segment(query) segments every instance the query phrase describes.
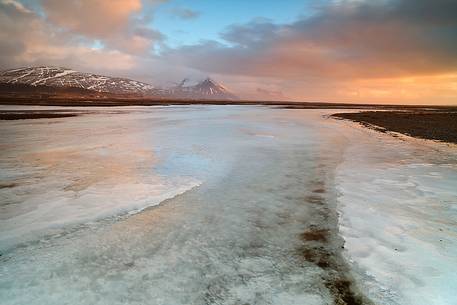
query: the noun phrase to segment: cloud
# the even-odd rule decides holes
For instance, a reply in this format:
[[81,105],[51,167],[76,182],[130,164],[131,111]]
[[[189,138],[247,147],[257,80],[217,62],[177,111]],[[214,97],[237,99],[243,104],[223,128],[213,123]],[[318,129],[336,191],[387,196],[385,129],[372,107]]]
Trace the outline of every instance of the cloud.
[[[171,56],[194,67],[212,72],[262,76],[273,76],[290,78],[315,77],[370,77],[403,76],[419,73],[425,74],[456,70],[457,64],[457,12],[457,2],[444,0],[438,5],[431,1],[415,0],[390,1],[385,6],[371,2],[345,2],[326,6],[316,15],[290,24],[280,25],[267,21],[256,21],[242,25],[233,25],[220,36],[231,45],[212,42],[205,42],[199,45],[187,46],[171,52]],[[423,11],[435,13],[433,17],[421,18]]]
[[0,66],[4,68],[28,65],[59,65],[72,67],[90,71],[94,69],[107,71],[132,69],[135,65],[135,59],[130,54],[115,50],[103,50],[91,48],[88,40],[82,36],[78,35],[70,35],[53,26],[48,23],[39,15],[14,1],[9,0],[0,2],[0,27],[2,30],[0,33]]
[[176,7],[170,10],[171,15],[172,15],[179,18],[187,20],[194,19],[200,16],[200,12],[195,11],[187,8],[180,7]]
[[42,0],[42,7],[48,22],[71,33],[93,39],[97,39],[103,42],[107,47],[133,54],[137,54],[146,53],[151,50],[154,43],[163,39],[163,36],[158,32],[144,26],[145,20],[150,16],[142,16],[143,11],[145,10],[144,3],[151,7],[163,2],[163,0],[150,0],[146,2],[139,0],[99,0],[95,1],[89,0],[69,0],[65,1],[55,0]]
[[[333,92],[344,90],[345,84],[359,80],[404,78],[409,77],[451,74],[457,72],[457,1],[452,0],[429,1],[425,0],[387,0],[385,1],[335,1],[317,8],[315,14],[288,24],[277,24],[265,19],[258,19],[246,24],[234,24],[221,34],[221,39],[226,42],[205,41],[200,44],[178,48],[165,53],[165,58],[210,73],[269,78],[274,78],[289,82],[302,83],[299,87],[304,88],[306,83],[315,85],[324,82],[334,87]],[[307,93],[302,89],[301,97]]]
[[134,77],[138,74],[143,75],[152,67],[144,67],[145,63],[155,66],[160,66],[158,62],[152,59],[154,45],[161,42],[164,38],[162,34],[146,25],[146,21],[150,20],[155,6],[164,1],[158,0],[150,0],[141,2],[136,0],[97,1],[75,0],[62,1],[44,0],[30,3],[26,1],[20,2],[16,0],[0,0],[0,69],[11,68],[28,65],[46,65],[65,66],[84,71]]
[[[158,85],[169,86],[171,82],[182,78],[183,76],[204,75],[200,72],[187,67],[164,62],[157,59],[153,54],[137,52],[153,41],[161,41],[162,37],[159,32],[135,22],[135,26],[131,28],[131,23],[127,28],[133,35],[127,39],[123,35],[109,35],[109,39],[96,39],[57,26],[31,8],[11,0],[0,0],[0,62],[0,69],[15,68],[25,66],[45,65],[62,66],[82,71],[130,78],[148,82]],[[99,42],[94,48],[94,40]]]
[[32,11],[28,9],[21,3],[14,0],[2,0],[1,3],[5,5],[9,5],[14,6],[15,9],[23,13],[32,13]]
[[[209,74],[224,82],[241,97],[262,99],[279,92],[296,100],[304,100],[444,103],[457,101],[457,2],[453,0],[430,1],[426,0],[333,0],[313,7],[313,13],[286,24],[279,24],[267,19],[257,18],[245,24],[234,24],[223,31],[218,41],[203,41],[197,44],[173,48],[166,47],[166,39],[159,31],[148,26],[153,17],[155,8],[163,0],[126,0],[108,1],[70,0],[66,1],[48,0],[34,1],[0,0],[0,67],[7,68],[28,65],[62,65],[85,71],[126,76],[165,85],[174,80],[193,75],[204,76]],[[179,18],[192,18],[193,13],[182,8]],[[160,45],[161,55],[157,57],[152,50]]]
[[115,35],[126,27],[132,14],[137,13],[141,10],[142,5],[140,0],[125,0],[121,1],[101,0],[94,1],[90,0],[70,0],[66,1],[54,0],[42,0],[43,9],[49,21],[60,27],[67,29],[71,31],[91,37],[100,38]]

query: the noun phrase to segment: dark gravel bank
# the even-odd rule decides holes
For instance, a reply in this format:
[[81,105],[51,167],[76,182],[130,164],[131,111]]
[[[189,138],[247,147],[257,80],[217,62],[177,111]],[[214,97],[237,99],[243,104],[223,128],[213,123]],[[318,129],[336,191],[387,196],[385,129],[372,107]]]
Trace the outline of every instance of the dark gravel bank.
[[332,117],[342,119],[348,119],[383,132],[392,131],[419,138],[442,141],[457,144],[457,112],[425,111],[366,111],[355,113],[337,113],[332,115]]

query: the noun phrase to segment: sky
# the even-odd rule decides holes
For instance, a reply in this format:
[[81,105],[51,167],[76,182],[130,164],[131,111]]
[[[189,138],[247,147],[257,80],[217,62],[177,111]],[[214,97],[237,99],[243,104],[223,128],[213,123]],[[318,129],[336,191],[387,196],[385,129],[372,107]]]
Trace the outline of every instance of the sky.
[[410,104],[457,104],[457,0],[304,0],[300,1],[242,0],[38,0],[0,0],[0,68],[5,69],[36,65],[61,66],[87,72],[126,77],[164,87],[171,86],[184,78],[201,79],[209,76],[222,83],[241,98],[306,101]]

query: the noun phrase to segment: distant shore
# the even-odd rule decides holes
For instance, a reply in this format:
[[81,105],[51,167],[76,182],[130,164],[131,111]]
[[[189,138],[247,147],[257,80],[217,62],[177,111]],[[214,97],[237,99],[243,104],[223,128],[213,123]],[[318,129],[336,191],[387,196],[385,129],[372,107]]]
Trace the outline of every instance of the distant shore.
[[[406,105],[361,104],[347,103],[301,102],[275,101],[225,100],[168,100],[123,98],[111,99],[99,99],[59,98],[19,98],[0,98],[0,105],[41,106],[87,107],[149,106],[192,105],[259,105],[289,109],[315,109],[358,110],[362,112],[339,113],[331,114],[331,118],[352,120],[372,129],[383,132],[396,132],[419,138],[453,143],[457,144],[457,106]],[[23,110],[17,111],[16,110],[0,111],[0,120],[13,120],[70,117],[84,114],[84,112],[47,110]]]
[[0,111],[0,120],[15,120],[36,119],[57,118],[70,117],[74,117],[80,115],[77,113],[66,112],[48,111]]
[[386,110],[418,110],[457,111],[457,106],[407,105],[381,104],[367,104],[347,103],[325,102],[306,102],[284,101],[240,100],[211,100],[161,99],[139,98],[90,98],[86,97],[82,98],[76,97],[28,97],[0,97],[0,105],[18,105],[41,106],[97,107],[122,106],[157,106],[180,105],[256,105],[275,106],[287,109],[347,109]]
[[434,109],[422,111],[367,111],[351,113],[336,113],[331,116],[335,118],[352,120],[365,126],[381,132],[396,132],[417,138],[447,142],[457,144],[457,113],[456,109],[446,111]]

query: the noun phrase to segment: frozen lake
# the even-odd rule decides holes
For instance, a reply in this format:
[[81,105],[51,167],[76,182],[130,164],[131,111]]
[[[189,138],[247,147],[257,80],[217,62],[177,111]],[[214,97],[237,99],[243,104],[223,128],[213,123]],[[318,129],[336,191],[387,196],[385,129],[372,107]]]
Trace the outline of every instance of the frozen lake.
[[457,273],[457,148],[408,138],[396,138],[359,127],[355,124],[326,118],[331,110],[292,110],[253,106],[175,106],[161,107],[84,108],[85,113],[77,117],[0,122],[0,304],[343,304],[352,300],[382,304],[457,304]]

